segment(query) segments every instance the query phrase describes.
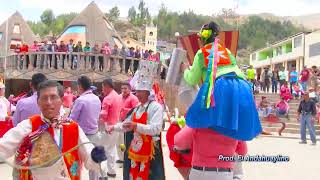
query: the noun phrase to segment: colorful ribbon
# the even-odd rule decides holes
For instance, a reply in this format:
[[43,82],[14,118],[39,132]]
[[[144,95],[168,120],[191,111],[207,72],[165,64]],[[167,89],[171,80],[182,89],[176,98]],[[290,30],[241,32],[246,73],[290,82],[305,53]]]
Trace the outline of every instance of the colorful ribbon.
[[[218,45],[219,40],[216,38],[214,42],[214,46],[213,44],[212,49],[210,52],[210,54],[209,58],[212,63],[209,64],[211,65],[207,67],[212,69],[210,70],[212,71],[207,71],[210,72],[209,78],[209,82],[208,93],[206,97],[207,97],[206,103],[206,107],[207,109],[211,107],[209,106],[213,107],[215,106],[214,95],[214,86],[217,70],[217,65],[219,60],[218,51]],[[208,74],[207,75],[208,77]]]

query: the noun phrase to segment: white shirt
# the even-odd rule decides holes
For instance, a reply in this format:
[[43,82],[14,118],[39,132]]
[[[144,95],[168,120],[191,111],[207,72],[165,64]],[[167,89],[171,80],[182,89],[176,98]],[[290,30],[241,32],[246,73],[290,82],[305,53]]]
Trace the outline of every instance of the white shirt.
[[3,96],[0,96],[0,121],[4,121],[6,119],[4,118],[8,116],[8,112],[16,111],[15,110],[15,106],[11,104],[10,106],[10,102]]
[[[32,127],[29,119],[27,119],[18,124],[18,125],[7,132],[0,140],[0,156],[4,158],[9,158],[13,156],[23,139],[32,132]],[[80,159],[84,164],[87,169],[98,171],[99,169],[99,164],[95,163],[91,158],[91,152],[94,147],[92,144],[85,144],[87,145],[80,146],[78,150]],[[61,175],[60,171],[57,170],[57,162],[51,166],[46,168],[36,169],[37,172],[33,174],[33,179],[44,179],[48,180],[65,179]],[[79,144],[90,141],[88,139],[80,127],[79,126]],[[54,128],[54,138],[58,146],[59,146],[60,141],[59,141],[61,133],[61,129]],[[34,177],[36,173],[38,176]],[[59,168],[61,169],[61,165]]]
[[[136,131],[142,134],[153,136],[160,135],[161,129],[162,131],[163,121],[163,107],[158,103],[154,101],[150,103],[150,104],[147,111],[148,115],[148,119],[146,125],[138,123]],[[148,105],[150,101],[149,101],[143,105],[140,104],[134,111],[136,114],[137,118],[140,118],[143,113]],[[116,131],[123,131],[122,123],[117,123],[114,127]],[[132,117],[133,113],[127,118],[126,118],[124,122],[128,121],[132,121]],[[155,141],[159,140],[159,137],[152,137]]]

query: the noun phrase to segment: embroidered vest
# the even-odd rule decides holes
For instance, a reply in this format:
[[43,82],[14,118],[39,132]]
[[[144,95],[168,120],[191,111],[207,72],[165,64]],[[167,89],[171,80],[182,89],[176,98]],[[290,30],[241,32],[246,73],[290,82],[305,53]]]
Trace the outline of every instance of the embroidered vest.
[[[72,148],[78,145],[79,138],[78,125],[76,122],[70,122],[72,123],[62,125],[60,141],[60,146],[62,146],[61,150],[61,154],[66,152]],[[69,176],[71,180],[80,180],[81,172],[81,166],[82,164],[78,153],[78,149],[64,155],[64,162],[68,170]],[[32,126],[32,133],[36,132],[41,126],[45,124],[41,119],[40,115],[36,115],[29,118]],[[32,175],[30,171],[26,170],[21,170],[20,169],[19,174],[21,180],[33,180]],[[48,131],[52,138],[54,138],[54,131],[52,127],[50,127],[46,130]],[[19,149],[23,148],[23,146],[22,145]],[[29,165],[28,161],[26,165]]]
[[[153,136],[146,135],[136,132],[134,132],[134,136],[129,149],[128,154],[128,158],[136,162],[147,162],[151,160],[154,156],[155,151],[154,148],[154,143],[152,137]],[[138,123],[146,125],[147,123],[148,117],[147,110],[151,102],[150,102],[145,110],[139,119],[136,116],[136,112],[133,113],[133,116],[132,121]]]
[[[130,147],[128,151],[128,158],[132,160],[131,161],[130,174],[129,172],[130,179],[135,180],[148,180],[148,179],[150,172],[150,167],[151,161],[154,157],[155,151],[154,142],[152,138],[152,136],[141,134],[135,131],[133,135],[133,139],[131,143]],[[152,101],[148,104],[148,105],[146,109],[143,113],[140,118],[137,118],[136,113],[136,112],[133,113],[132,120],[133,122],[141,124],[147,124],[148,116],[147,111],[149,106]]]

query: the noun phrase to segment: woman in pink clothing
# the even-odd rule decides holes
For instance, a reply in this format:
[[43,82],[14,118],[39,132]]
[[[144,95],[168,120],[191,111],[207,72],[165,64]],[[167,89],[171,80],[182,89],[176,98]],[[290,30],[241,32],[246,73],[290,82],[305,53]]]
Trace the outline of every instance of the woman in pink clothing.
[[111,50],[110,46],[108,42],[104,42],[106,43],[102,44],[102,48],[101,51],[102,49],[102,54],[104,54],[108,56],[109,55],[111,55]]
[[284,100],[288,102],[289,101],[292,99],[292,95],[291,94],[289,86],[288,88],[288,83],[286,82],[281,86],[280,93],[280,97],[284,99]]
[[[30,47],[31,52],[37,53],[36,52],[40,51],[40,48],[37,41],[34,41],[34,43],[31,47],[31,49]],[[33,66],[36,67],[37,63],[37,54],[34,54],[33,57],[34,57],[33,60]]]

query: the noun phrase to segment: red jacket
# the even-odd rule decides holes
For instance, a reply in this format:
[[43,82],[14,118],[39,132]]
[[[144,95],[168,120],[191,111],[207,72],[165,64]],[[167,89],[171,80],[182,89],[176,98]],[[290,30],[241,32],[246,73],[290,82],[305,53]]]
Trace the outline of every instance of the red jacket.
[[28,45],[22,45],[20,49],[21,54],[22,53],[24,53],[28,52],[29,48]]

